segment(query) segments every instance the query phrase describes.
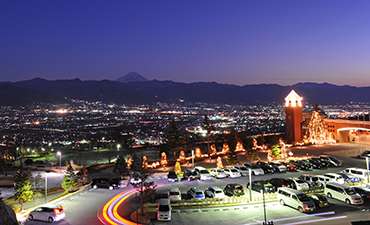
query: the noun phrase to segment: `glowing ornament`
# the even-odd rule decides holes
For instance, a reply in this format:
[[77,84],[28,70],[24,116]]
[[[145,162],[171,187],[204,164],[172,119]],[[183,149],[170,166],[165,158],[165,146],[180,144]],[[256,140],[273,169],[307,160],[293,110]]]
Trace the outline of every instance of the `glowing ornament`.
[[222,160],[220,156],[217,158],[217,168],[223,168]]
[[162,152],[161,155],[161,162],[160,163],[162,167],[163,165],[163,167],[167,165],[168,164],[167,157],[165,152]]

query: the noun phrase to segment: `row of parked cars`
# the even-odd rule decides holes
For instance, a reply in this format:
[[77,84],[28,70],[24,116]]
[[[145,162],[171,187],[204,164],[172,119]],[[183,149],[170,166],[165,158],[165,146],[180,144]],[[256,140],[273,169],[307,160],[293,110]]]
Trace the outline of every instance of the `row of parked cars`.
[[[283,172],[290,171],[304,170],[317,169],[333,166],[337,167],[343,165],[340,161],[335,158],[331,156],[322,156],[305,160],[292,160],[288,162],[273,162],[267,163],[262,161],[258,161],[257,163],[246,162],[242,165],[238,165],[231,168],[227,168],[223,169],[219,168],[213,168],[209,170],[201,166],[197,166],[193,169],[187,169],[184,171],[182,180],[186,180],[190,181],[195,180],[210,180],[213,178],[219,179],[228,177],[231,178],[235,178],[243,176],[248,176],[250,170],[252,175],[263,175],[267,173]],[[168,175],[168,182],[175,182],[179,180],[177,175],[174,171],[170,171]]]

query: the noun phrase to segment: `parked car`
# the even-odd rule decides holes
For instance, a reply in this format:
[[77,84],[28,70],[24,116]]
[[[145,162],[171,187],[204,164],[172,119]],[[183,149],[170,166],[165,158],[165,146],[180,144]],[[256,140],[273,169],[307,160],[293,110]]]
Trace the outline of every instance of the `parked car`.
[[213,168],[209,170],[209,174],[210,173],[212,177],[218,178],[218,179],[227,177],[227,176],[223,169],[219,168]]
[[224,193],[225,195],[234,196],[241,196],[245,194],[244,191],[244,189],[242,185],[240,184],[235,183],[231,184],[227,184],[224,189]]
[[275,172],[286,172],[287,170],[287,169],[282,163],[278,162],[270,162],[269,165],[273,168]]
[[303,170],[308,170],[312,167],[310,165],[301,161],[296,160],[292,160],[289,162],[297,166],[298,169]]
[[171,201],[181,201],[182,198],[181,195],[180,189],[176,187],[171,187],[173,188],[168,189],[168,197],[170,200]]
[[320,155],[320,158],[328,162],[329,166],[339,167],[342,166],[342,162],[339,161],[339,160],[332,156],[324,155]]
[[342,175],[334,173],[326,173],[322,175],[327,177],[330,178],[330,182],[336,182],[342,184],[346,183],[344,181],[344,177],[343,179]]
[[157,211],[157,220],[160,221],[170,221],[171,219],[171,214],[172,208],[170,202],[171,201],[167,198],[163,198],[159,199]]
[[356,157],[360,158],[364,158],[363,159],[370,156],[370,150],[365,150],[365,151]]
[[361,179],[357,177],[352,174],[348,173],[344,173],[340,172],[338,174],[342,176],[344,180],[345,183],[357,183],[361,181]]
[[305,160],[307,161],[311,164],[311,168],[314,169],[321,169],[322,167],[321,163],[311,159],[307,159],[309,160]]
[[356,192],[353,188],[347,186],[336,182],[330,182],[325,185],[324,194],[329,198],[334,198],[344,202],[348,204],[359,205],[363,204],[363,200],[361,196],[358,194]]
[[223,191],[220,187],[214,186],[210,186],[212,187],[207,188],[204,193],[205,193],[205,197],[212,198],[220,198],[220,199],[225,197],[225,195]]
[[187,193],[190,198],[197,199],[204,199],[205,197],[204,193],[200,188],[196,187],[193,187],[187,191]]
[[244,166],[239,166],[241,165],[237,166],[234,166],[234,168],[238,170],[240,172],[241,176],[248,176],[249,174],[249,170]]
[[233,168],[225,168],[224,171],[226,173],[227,177],[234,178],[241,177],[241,175],[239,171],[237,169]]
[[290,183],[290,187],[299,191],[305,190],[309,189],[309,184],[306,182],[298,178],[294,177],[292,178],[287,178],[287,179]]
[[53,221],[58,221],[64,218],[65,216],[64,208],[62,206],[58,205],[47,205],[39,207],[38,207],[30,212],[28,219],[29,220],[39,220],[46,221],[50,223],[55,222]]
[[198,180],[198,173],[195,171],[188,169],[186,169],[183,174],[183,180],[194,181],[194,180]]
[[[274,186],[268,181],[259,180],[255,181],[252,181],[251,189],[258,192],[263,193],[272,193],[276,192],[275,186]],[[248,182],[246,186],[246,188],[250,189],[250,183]]]
[[139,172],[135,171],[134,171],[130,173],[130,178],[129,183],[135,186],[136,185],[140,184],[142,182],[141,178],[141,174]]
[[245,161],[244,165],[247,169],[251,169],[252,175],[264,175],[264,171],[255,164],[254,163],[246,162]]
[[360,168],[356,168],[350,167],[352,168],[347,168],[344,170],[340,172],[349,173],[359,178],[364,181],[367,181],[368,177],[368,171],[365,169]]
[[260,161],[259,160],[256,164],[257,166],[261,168],[264,172],[265,174],[268,173],[274,173],[274,170],[271,166],[264,162]]
[[326,160],[316,157],[312,157],[310,160],[320,164],[322,168],[325,168],[329,166],[329,164]]
[[175,171],[169,171],[167,176],[168,182],[178,182],[178,177]]
[[198,178],[201,180],[211,180],[212,178],[211,174],[209,172],[206,168],[198,166],[197,165],[194,169],[198,174]]
[[287,171],[297,171],[298,167],[292,163],[290,162],[282,162],[282,164],[286,167]]
[[318,208],[329,207],[330,205],[329,201],[328,200],[324,195],[314,193],[312,194],[307,194],[307,195],[314,203],[316,208]]
[[303,174],[298,178],[300,179],[307,182],[311,187],[321,186],[321,182],[320,184],[319,179],[317,176],[310,174]]
[[120,187],[120,183],[117,181],[107,178],[93,178],[91,185],[91,187],[95,189],[98,188],[108,188],[110,190],[119,189]]
[[357,193],[362,197],[363,201],[369,201],[370,199],[370,189],[366,188],[358,187],[353,187],[353,188],[355,191]]
[[276,190],[279,187],[290,187],[290,183],[287,179],[283,178],[272,178],[269,180],[269,184],[270,182],[275,188]]
[[315,157],[313,157],[309,160],[312,162],[315,162],[321,165],[321,168],[325,168],[329,166],[329,163],[325,160]]
[[315,210],[315,205],[314,203],[308,196],[301,192],[290,188],[284,187],[279,187],[277,191],[277,198],[280,204],[284,206],[287,205],[298,210],[300,212],[311,212]]
[[322,175],[317,175],[319,184],[320,187],[324,187],[326,184],[326,183],[330,182],[330,178]]

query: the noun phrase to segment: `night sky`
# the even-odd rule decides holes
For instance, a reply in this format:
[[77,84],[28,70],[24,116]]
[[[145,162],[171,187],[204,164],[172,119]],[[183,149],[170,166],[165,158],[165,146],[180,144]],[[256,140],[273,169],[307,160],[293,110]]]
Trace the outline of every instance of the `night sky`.
[[50,80],[79,78],[83,80],[114,80],[131,71],[136,71],[149,79],[168,80],[185,83],[204,81],[241,85],[267,83],[290,85],[300,82],[327,82],[339,85],[370,86],[370,1],[311,0],[307,1],[291,0],[234,0],[230,1],[202,0],[191,1],[163,0],[148,1],[134,0],[105,1],[29,0],[0,0],[0,81],[14,81],[27,80],[39,77]]

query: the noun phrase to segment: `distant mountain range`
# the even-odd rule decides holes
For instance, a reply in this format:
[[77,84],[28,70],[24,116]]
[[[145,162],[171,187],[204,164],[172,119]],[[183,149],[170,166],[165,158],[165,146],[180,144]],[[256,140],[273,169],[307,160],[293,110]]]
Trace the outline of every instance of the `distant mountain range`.
[[144,77],[136,73],[130,73],[114,81],[107,80],[97,81],[83,81],[79,79],[67,80],[47,80],[40,78],[17,82],[6,82],[0,83],[0,105],[11,105],[15,106],[28,104],[34,102],[51,102],[49,103],[65,102],[69,99],[83,99],[89,101],[101,101],[106,103],[127,104],[149,104],[155,102],[178,102],[182,100],[186,102],[195,102],[229,104],[258,105],[265,105],[271,103],[284,103],[284,99],[289,92],[293,89],[309,104],[344,104],[352,102],[369,102],[370,87],[339,86],[326,83],[300,83],[290,86],[283,86],[275,84],[270,84],[248,85],[242,86],[223,84],[211,82],[184,83],[169,81],[161,81],[155,80],[149,81]]

